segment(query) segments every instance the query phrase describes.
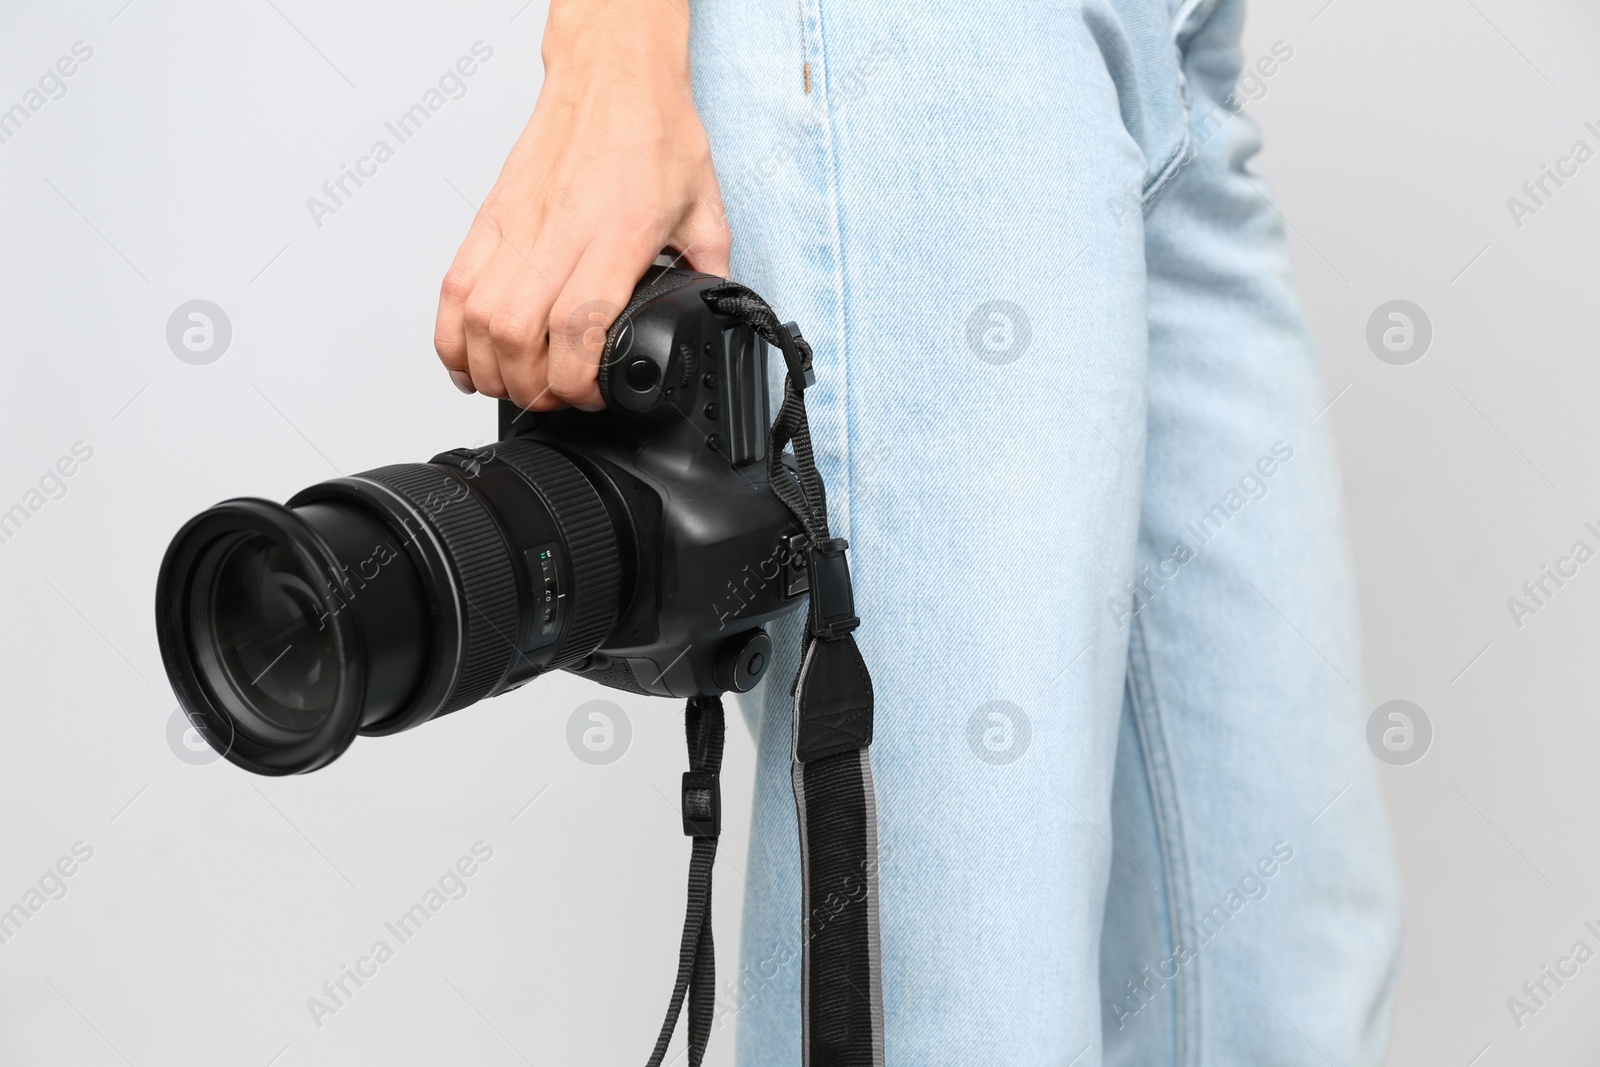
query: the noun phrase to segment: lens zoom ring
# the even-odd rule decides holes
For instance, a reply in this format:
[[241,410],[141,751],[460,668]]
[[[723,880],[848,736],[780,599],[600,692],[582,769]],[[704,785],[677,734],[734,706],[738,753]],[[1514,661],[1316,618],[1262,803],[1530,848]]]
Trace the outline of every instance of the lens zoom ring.
[[423,464],[397,464],[362,473],[356,476],[385,485],[405,498],[438,535],[453,566],[465,601],[465,657],[454,687],[438,713],[447,714],[484,698],[502,677],[516,653],[515,645],[518,623],[515,574],[503,536],[482,502],[460,481],[436,467]]
[[612,522],[594,486],[570,459],[548,446],[528,441],[505,441],[495,445],[495,455],[534,485],[554,515],[567,550],[573,576],[573,614],[561,644],[550,666],[554,669],[570,665],[595,651],[616,621],[621,582],[619,551]]

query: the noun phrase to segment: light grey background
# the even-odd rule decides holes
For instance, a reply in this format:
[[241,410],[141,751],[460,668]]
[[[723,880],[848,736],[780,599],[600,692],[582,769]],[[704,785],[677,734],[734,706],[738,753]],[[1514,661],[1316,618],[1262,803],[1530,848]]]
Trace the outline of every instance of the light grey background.
[[[429,345],[438,280],[538,91],[542,0],[437,4],[74,0],[2,9],[0,109],[14,102],[78,40],[94,54],[0,152],[0,304],[6,371],[0,420],[0,511],[81,440],[94,454],[0,551],[5,742],[0,749],[0,909],[12,904],[80,840],[94,855],[0,952],[0,1064],[248,1064],[640,1062],[652,1043],[675,963],[686,855],[674,800],[683,759],[680,709],[555,677],[427,728],[357,746],[323,773],[282,781],[181,761],[166,739],[173,708],[150,625],[155,564],[173,530],[194,511],[242,492],[279,499],[313,481],[492,437],[492,406],[448,389]],[[1381,765],[1409,891],[1409,929],[1392,1064],[1589,1064],[1600,1049],[1600,962],[1590,962],[1519,1028],[1505,1002],[1600,922],[1593,645],[1600,632],[1600,561],[1588,564],[1519,629],[1505,603],[1600,520],[1593,272],[1600,207],[1600,160],[1593,161],[1518,229],[1505,202],[1600,121],[1599,12],[1577,0],[1262,0],[1246,33],[1251,58],[1281,39],[1295,50],[1251,107],[1270,145],[1257,164],[1289,226],[1306,305],[1323,350],[1350,499],[1372,702],[1414,700],[1433,721],[1432,749],[1411,766]],[[318,1028],[305,1002],[358,957],[476,841],[495,850],[468,887]],[[315,225],[305,204],[480,39],[494,57],[334,215]],[[752,759],[750,737],[734,718],[726,764],[727,824],[718,873],[719,971],[733,976]],[[1393,298],[1421,305],[1435,330],[1426,357],[1405,367],[1379,361],[1364,339],[1370,313]],[[580,762],[566,745],[568,716],[597,696],[620,704],[634,728],[627,755],[603,767]],[[180,363],[165,342],[168,315],[192,299],[213,300],[232,320],[232,347],[212,365]],[[731,1033],[715,1034],[711,1062],[731,1063]],[[964,316],[951,316],[948,348],[960,350]]]

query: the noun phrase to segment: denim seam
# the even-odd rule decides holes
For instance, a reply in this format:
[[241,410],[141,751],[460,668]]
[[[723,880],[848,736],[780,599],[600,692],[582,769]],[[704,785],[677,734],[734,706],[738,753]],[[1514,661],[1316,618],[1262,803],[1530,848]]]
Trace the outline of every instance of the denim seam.
[[[1164,187],[1181,167],[1183,159],[1191,143],[1188,108],[1181,62],[1175,75],[1179,88],[1180,103],[1184,110],[1183,133],[1179,142],[1150,177],[1150,168],[1146,167],[1146,179],[1141,190],[1141,211],[1147,216]],[[1086,19],[1085,23],[1108,66],[1112,65],[1105,53],[1109,51],[1115,53],[1115,59],[1133,75],[1153,97],[1157,94],[1139,64],[1126,49],[1120,47],[1112,34],[1104,32],[1096,32],[1096,26]],[[1148,160],[1148,154],[1134,129],[1124,120],[1123,127],[1139,147],[1141,154]],[[1111,71],[1112,82],[1120,98],[1121,92],[1114,71]],[[1200,0],[1187,0],[1190,7]]]
[[1160,195],[1181,170],[1193,146],[1193,141],[1189,118],[1190,110],[1186,87],[1183,102],[1183,134],[1179,143],[1163,164],[1155,178],[1147,184],[1142,196],[1141,205],[1142,212],[1146,215],[1152,210]]
[[1176,72],[1183,117],[1183,133],[1179,144],[1165,162],[1154,180],[1148,183],[1142,199],[1142,211],[1147,216],[1162,194],[1192,157],[1194,146],[1192,123],[1193,100],[1186,71],[1186,52],[1188,44],[1205,26],[1221,6],[1221,0],[1187,0],[1175,14],[1170,29],[1172,46],[1176,59]]
[[1164,162],[1156,177],[1146,185],[1141,204],[1142,211],[1147,217],[1169,184],[1175,179],[1192,156],[1194,145],[1191,123],[1191,100],[1187,80],[1180,54],[1175,73],[1182,111],[1182,135],[1178,144]]
[[[1182,940],[1182,925],[1192,917],[1188,891],[1190,880],[1177,797],[1160,710],[1146,648],[1143,620],[1136,616],[1130,629],[1128,687],[1146,771],[1165,875],[1166,902],[1173,940],[1172,951]],[[1187,967],[1179,966],[1175,978],[1175,1067],[1198,1063],[1200,987],[1197,961]]]
[[[849,321],[843,265],[844,243],[838,147],[833,128],[828,87],[825,34],[821,0],[801,0],[808,5],[815,28],[814,38],[806,43],[807,52],[815,50],[816,60],[810,73],[810,91],[818,95],[822,140],[830,214],[834,291],[839,380],[838,403],[844,427],[843,439],[837,443],[841,468],[844,473],[843,507],[835,511],[832,521],[835,536],[849,539],[853,520],[854,477],[853,460],[854,421],[851,401],[848,332]],[[835,503],[839,497],[829,494]]]

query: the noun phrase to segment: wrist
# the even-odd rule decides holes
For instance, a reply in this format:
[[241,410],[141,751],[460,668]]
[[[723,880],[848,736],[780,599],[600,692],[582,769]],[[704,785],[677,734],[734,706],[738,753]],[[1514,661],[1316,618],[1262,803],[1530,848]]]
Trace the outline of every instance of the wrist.
[[679,77],[688,82],[688,16],[676,6],[679,0],[552,0],[541,49],[547,77],[564,77],[578,72],[624,78],[637,74],[653,80],[658,76]]

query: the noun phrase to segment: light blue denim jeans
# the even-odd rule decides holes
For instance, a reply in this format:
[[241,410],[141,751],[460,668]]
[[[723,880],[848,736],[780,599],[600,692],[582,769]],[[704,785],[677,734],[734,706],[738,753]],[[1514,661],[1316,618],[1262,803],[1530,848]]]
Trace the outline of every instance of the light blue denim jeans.
[[[1242,56],[1238,0],[693,0],[693,73],[735,239],[733,273],[800,325],[817,352],[818,380],[807,401],[836,533],[850,539],[864,654],[874,672],[887,1057],[889,1065],[1372,1064],[1383,1058],[1401,930],[1399,885],[1364,725],[1350,565],[1319,365],[1294,293],[1281,216],[1246,164],[1260,144],[1247,101],[1294,63],[1292,44]],[[776,636],[780,657],[746,709],[760,746],[740,973],[723,977],[718,1024],[737,1026],[741,1064],[799,1064],[799,857],[788,767],[797,622]]]

